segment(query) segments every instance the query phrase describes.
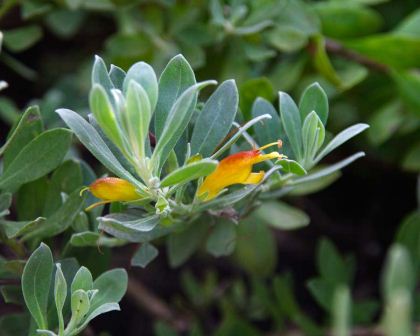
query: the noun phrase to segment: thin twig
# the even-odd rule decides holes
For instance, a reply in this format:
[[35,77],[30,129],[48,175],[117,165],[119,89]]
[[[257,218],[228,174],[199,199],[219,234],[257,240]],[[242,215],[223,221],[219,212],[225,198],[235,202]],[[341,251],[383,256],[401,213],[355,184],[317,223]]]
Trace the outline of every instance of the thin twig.
[[355,62],[365,66],[368,68],[379,72],[388,73],[389,69],[387,65],[377,62],[369,58],[351,50],[346,48],[335,40],[325,39],[325,47],[327,52],[335,54],[344,58]]

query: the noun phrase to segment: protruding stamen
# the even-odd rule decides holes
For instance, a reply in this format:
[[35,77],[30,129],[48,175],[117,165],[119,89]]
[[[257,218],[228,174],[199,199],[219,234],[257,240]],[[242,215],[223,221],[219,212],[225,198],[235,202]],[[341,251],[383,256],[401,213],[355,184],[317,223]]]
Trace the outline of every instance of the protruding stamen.
[[282,141],[279,139],[278,141],[267,144],[257,149],[260,151],[265,149],[276,145],[277,145],[279,149],[280,148],[282,147]]

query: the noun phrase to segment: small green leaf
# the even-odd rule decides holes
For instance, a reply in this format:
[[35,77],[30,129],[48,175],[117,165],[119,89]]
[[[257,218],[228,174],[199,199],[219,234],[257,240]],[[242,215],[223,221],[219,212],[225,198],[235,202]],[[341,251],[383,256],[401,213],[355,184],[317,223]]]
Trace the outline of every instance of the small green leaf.
[[313,111],[307,115],[303,124],[302,131],[302,136],[304,159],[304,165],[307,169],[311,168],[314,164],[314,158],[320,147],[322,146],[325,139],[325,130],[324,126],[315,111]]
[[81,289],[79,289],[72,293],[71,298],[71,312],[72,314],[71,319],[68,325],[71,325],[76,326],[84,319],[85,315],[89,312],[90,308],[90,302],[89,297],[87,292]]
[[255,212],[255,216],[263,221],[268,224],[275,228],[285,230],[291,230],[298,229],[304,227],[308,225],[310,221],[309,217],[303,212],[300,210],[282,202],[274,201],[267,201],[262,204]]
[[218,161],[209,159],[206,159],[191,163],[177,169],[168,175],[163,179],[161,183],[161,187],[166,187],[171,186],[177,184],[183,184],[196,179],[200,177],[206,176],[212,173],[217,167]]
[[40,329],[48,329],[47,314],[47,307],[53,268],[53,260],[51,252],[48,246],[42,243],[32,254],[25,266],[22,277],[22,290],[26,305],[29,311]]
[[317,156],[315,159],[315,163],[319,162],[319,161],[335,149],[355,136],[359,134],[368,128],[369,128],[369,125],[360,123],[352,126],[342,131],[333,138],[324,148]]
[[89,105],[92,112],[96,120],[106,135],[108,137],[117,145],[120,150],[124,151],[125,147],[125,141],[123,133],[118,121],[115,113],[107,95],[104,88],[98,84],[94,84],[90,92],[89,101]]
[[246,120],[250,119],[251,114],[251,110],[254,102],[258,97],[271,101],[275,98],[275,95],[273,87],[270,81],[265,77],[256,78],[250,79],[240,85],[239,90],[239,94],[240,98],[239,103],[240,109],[245,119]]
[[119,67],[112,64],[110,68],[109,75],[112,82],[115,87],[116,88],[122,91],[123,85],[124,80],[126,76],[126,72]]
[[16,238],[31,232],[35,230],[41,226],[45,222],[45,218],[40,217],[32,221],[21,221],[17,222],[5,220],[1,220],[0,222],[0,226],[4,228],[4,231],[7,237],[10,239]]
[[172,230],[169,228],[163,227],[158,225],[160,220],[159,216],[155,215],[147,217],[134,216],[116,213],[101,217],[98,218],[99,224],[99,229],[104,231],[113,236],[133,242],[146,242],[166,234]]
[[73,293],[78,290],[80,289],[86,291],[92,290],[93,288],[93,281],[91,272],[85,267],[83,266],[79,268],[79,269],[75,275],[71,284],[71,293]]
[[161,135],[157,143],[151,159],[156,168],[162,167],[170,152],[174,147],[188,125],[194,111],[197,99],[197,95],[200,89],[212,84],[215,85],[215,81],[210,80],[204,82],[198,83],[185,90],[183,94],[176,100],[168,115]]
[[319,84],[316,82],[311,85],[307,87],[303,93],[299,102],[299,109],[301,116],[301,120],[305,120],[308,114],[309,114],[314,110],[324,125],[326,125],[328,119],[329,109],[328,98],[325,92]]
[[129,140],[132,149],[138,158],[145,158],[145,146],[148,141],[149,131],[149,127],[152,115],[153,108],[149,100],[148,95],[141,85],[132,80],[128,85],[126,96],[126,107],[124,117],[125,122],[128,133]]
[[61,269],[61,264],[57,263],[56,266],[55,282],[54,289],[54,296],[57,312],[59,324],[59,334],[62,335],[64,331],[64,325],[63,310],[66,299],[67,293],[67,285],[66,280],[63,273]]
[[114,88],[114,86],[111,80],[110,76],[108,72],[105,64],[102,58],[95,54],[95,58],[92,70],[91,79],[92,82],[92,86],[95,86],[95,84],[102,86],[107,94],[109,98],[111,98],[110,94],[111,96],[110,90]]
[[102,246],[111,247],[124,246],[128,241],[121,239],[115,238],[102,235],[97,232],[86,231],[73,234],[70,239],[70,245],[78,247],[88,247],[86,246],[95,247]]
[[119,311],[120,309],[119,305],[117,303],[113,302],[114,303],[106,303],[102,305],[94,310],[87,316],[83,322],[71,335],[72,336],[78,335],[88,324],[91,320],[100,315],[111,311]]
[[210,156],[215,150],[221,141],[225,138],[232,126],[238,107],[238,92],[234,80],[229,80],[222,83],[210,97],[201,111],[195,123],[194,129],[191,138],[191,153],[194,154],[200,153],[204,158]]
[[98,293],[93,298],[91,303],[90,312],[94,311],[98,308],[107,303],[119,302],[122,298],[126,292],[127,288],[128,280],[127,272],[123,268],[118,268],[106,272],[102,274],[95,280],[93,284],[93,288],[98,290]]
[[359,152],[339,162],[332,165],[326,167],[315,172],[294,180],[292,184],[297,185],[301,184],[302,183],[311,182],[313,181],[324,177],[335,173],[346,166],[350,164],[356,160],[366,155],[365,154],[364,152]]
[[414,272],[410,256],[406,248],[398,244],[394,244],[389,251],[386,259],[382,282],[383,295],[388,301],[396,293],[402,290],[406,290],[410,294],[415,287],[415,279]]
[[206,243],[206,249],[209,253],[215,257],[227,256],[233,253],[235,248],[236,238],[236,230],[235,225],[233,222],[226,220],[219,220],[217,224],[212,227],[211,231]]
[[282,171],[286,173],[291,173],[300,176],[306,175],[307,171],[297,162],[293,160],[286,159],[282,159],[278,161],[275,163],[282,166]]
[[159,252],[157,248],[156,248],[152,245],[148,243],[143,243],[137,250],[133,256],[131,260],[131,264],[132,266],[136,266],[144,268],[152,261],[157,257]]
[[31,47],[35,44],[41,39],[43,34],[42,30],[39,26],[31,25],[17,28],[12,30],[3,31],[4,35],[4,45],[10,50],[15,53],[23,51]]
[[279,92],[279,102],[281,119],[286,133],[292,149],[297,161],[299,162],[303,159],[302,145],[301,124],[302,126],[299,110],[298,108],[292,99],[288,94],[283,92]]
[[420,142],[413,144],[410,148],[409,148],[407,153],[406,153],[402,163],[402,165],[406,170],[415,172],[419,172],[420,170]]
[[186,59],[181,55],[177,55],[169,61],[162,73],[159,80],[159,91],[155,114],[155,131],[157,139],[160,139],[167,119],[173,106],[176,101],[184,92],[188,88],[196,83],[194,72]]
[[123,83],[123,91],[127,92],[131,81],[133,80],[143,88],[147,95],[150,104],[151,114],[155,109],[158,98],[158,84],[155,72],[151,66],[144,62],[138,62],[131,66],[127,73]]
[[72,130],[87,149],[105,166],[116,175],[129,181],[135,185],[141,190],[145,187],[127,171],[120,163],[112,153],[108,147],[94,128],[80,116],[76,112],[65,109],[60,109],[56,111],[65,122]]
[[328,280],[331,284],[338,285],[349,284],[352,279],[353,275],[353,269],[349,265],[339,253],[336,248],[332,243],[332,242],[324,238],[320,242],[317,249],[317,263],[319,272],[323,279]]
[[14,189],[23,184],[37,179],[53,170],[60,164],[71,144],[71,132],[65,129],[58,128],[46,131],[27,144],[6,169],[0,179],[0,188],[5,189]]

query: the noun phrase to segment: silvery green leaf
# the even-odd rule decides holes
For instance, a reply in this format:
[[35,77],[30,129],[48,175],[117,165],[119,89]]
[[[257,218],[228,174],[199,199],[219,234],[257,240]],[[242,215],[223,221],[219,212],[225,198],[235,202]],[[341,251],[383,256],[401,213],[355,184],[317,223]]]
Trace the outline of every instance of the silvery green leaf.
[[0,189],[14,189],[25,183],[35,180],[47,174],[54,169],[61,163],[71,144],[72,134],[67,129],[57,128],[42,133],[27,144],[7,167],[0,178]]
[[212,173],[217,167],[218,161],[209,159],[205,159],[195,162],[191,163],[177,169],[168,175],[163,179],[161,183],[161,187],[166,187],[178,184],[183,184],[196,179],[200,177],[206,176]]
[[113,84],[116,89],[122,90],[123,86],[123,83],[126,76],[126,72],[119,67],[112,64],[111,65],[109,73],[109,76]]
[[292,185],[295,185],[311,181],[327,176],[336,172],[346,166],[350,164],[354,161],[366,155],[365,154],[364,152],[359,152],[339,162],[329,166],[314,173],[306,175],[306,176],[299,178],[295,179],[292,183]]
[[[76,326],[84,319],[85,315],[89,312],[90,306],[90,301],[87,292],[81,289],[78,289],[72,293],[71,298],[71,312],[72,314],[70,322],[69,321],[68,326]],[[72,330],[67,330],[70,331]]]
[[115,157],[95,129],[91,125],[75,112],[67,109],[59,109],[56,111],[65,122],[72,130],[87,149],[105,166],[116,175],[129,181],[141,190],[144,190],[144,186],[125,169],[123,167]]
[[143,243],[137,250],[133,256],[131,260],[131,264],[132,266],[136,266],[144,268],[152,261],[157,257],[159,252],[157,248],[152,245],[148,243]]
[[255,210],[255,216],[273,227],[277,229],[288,230],[292,230],[304,227],[308,225],[310,221],[309,217],[305,213],[298,209],[286,204],[282,202],[274,201],[265,201],[260,207]]
[[280,159],[280,160],[276,162],[276,164],[281,166],[282,167],[282,171],[286,173],[291,173],[299,176],[306,175],[307,171],[297,162],[293,160],[285,159]]
[[234,143],[238,141],[241,136],[250,128],[260,122],[266,119],[271,119],[272,117],[268,114],[264,114],[254,118],[249,121],[244,125],[242,127],[238,127],[238,131],[218,150],[210,158],[214,159],[218,157],[231,147]]
[[126,96],[126,107],[124,115],[126,128],[127,128],[130,145],[134,153],[136,153],[139,158],[145,158],[145,147],[149,134],[149,126],[152,115],[152,108],[147,94],[141,85],[133,80],[131,80],[128,85]]
[[302,121],[314,110],[324,125],[326,125],[328,119],[329,109],[328,98],[325,92],[319,84],[316,82],[311,85],[307,87],[303,93],[299,102],[299,109],[301,116]]
[[196,82],[194,73],[188,61],[181,55],[177,55],[170,60],[160,76],[159,83],[159,91],[155,114],[155,134],[158,140],[160,138],[162,133],[167,119],[171,109],[175,102],[184,92],[188,88],[195,84]]
[[104,304],[109,303],[115,302],[119,302],[125,294],[127,289],[128,281],[128,277],[127,272],[121,268],[117,268],[112,270],[105,272],[95,279],[93,284],[93,288],[98,291],[92,300],[90,309],[89,314]]
[[355,125],[354,125],[344,130],[335,136],[324,148],[316,157],[315,159],[315,163],[319,162],[319,161],[327,155],[336,148],[340,146],[348,140],[362,132],[368,128],[369,128],[369,125],[360,123]]
[[93,246],[94,247],[102,246],[111,247],[123,246],[127,243],[125,240],[106,236],[102,235],[99,232],[85,231],[83,232],[79,232],[72,235],[70,239],[70,243],[72,246],[81,247]]
[[156,170],[158,170],[163,166],[170,152],[174,147],[188,125],[194,111],[199,90],[211,84],[215,85],[217,82],[210,80],[195,84],[186,90],[185,90],[179,98],[174,103],[168,115],[161,135],[157,143],[151,159]]
[[95,54],[95,58],[92,70],[91,81],[92,79],[92,85],[93,87],[96,83],[97,84],[103,87],[108,96],[110,97],[110,90],[114,88],[114,86],[111,80],[110,76],[108,72],[105,64],[102,58]]
[[148,217],[141,217],[122,214],[111,214],[104,217],[98,217],[99,225],[99,229],[103,230],[109,234],[121,239],[124,239],[133,242],[146,242],[166,234],[172,231],[172,228],[159,226],[159,216],[155,215]]
[[79,269],[75,275],[72,282],[71,287],[71,293],[75,292],[77,290],[81,289],[87,292],[93,288],[93,281],[91,272],[85,267],[83,266],[79,268]]
[[59,334],[62,335],[64,330],[64,325],[63,310],[67,295],[67,283],[61,268],[61,263],[56,263],[56,269],[54,289],[54,296],[57,313],[59,324]]
[[292,149],[296,157],[296,161],[300,162],[303,158],[302,147],[302,139],[301,130],[302,126],[301,121],[299,110],[295,103],[289,95],[283,92],[279,92],[279,98],[280,114],[283,125]]
[[96,317],[100,315],[108,312],[117,310],[119,312],[120,308],[119,304],[115,303],[106,303],[101,306],[97,308],[87,316],[84,322],[76,329],[73,332],[68,335],[70,336],[74,336],[79,334],[83,329],[87,327],[88,323]]
[[102,86],[96,84],[92,87],[89,98],[89,102],[90,108],[96,120],[108,138],[112,140],[116,144],[119,149],[124,150],[126,147],[124,135],[117,119],[117,118],[107,94],[105,90]]
[[302,133],[303,151],[305,167],[310,169],[313,165],[313,160],[318,150],[322,145],[324,141],[325,137],[325,130],[324,126],[315,111],[313,111],[307,115],[304,121],[302,129]]
[[22,277],[22,290],[25,302],[28,309],[40,329],[48,329],[47,312],[47,307],[50,287],[53,269],[53,260],[51,251],[47,245],[42,243],[31,255],[25,266]]
[[144,62],[138,62],[131,66],[126,75],[123,85],[123,91],[127,92],[131,81],[133,80],[141,86],[147,94],[148,98],[150,102],[151,114],[155,109],[158,98],[158,84],[155,72],[151,66]]
[[37,335],[50,336],[58,336],[53,332],[48,330],[38,329],[36,331]]
[[191,152],[194,154],[200,153],[204,158],[210,156],[215,150],[220,143],[226,136],[231,128],[238,108],[238,100],[239,100],[237,88],[234,80],[229,80],[222,83],[210,97],[207,101],[200,113],[196,121],[191,138]]

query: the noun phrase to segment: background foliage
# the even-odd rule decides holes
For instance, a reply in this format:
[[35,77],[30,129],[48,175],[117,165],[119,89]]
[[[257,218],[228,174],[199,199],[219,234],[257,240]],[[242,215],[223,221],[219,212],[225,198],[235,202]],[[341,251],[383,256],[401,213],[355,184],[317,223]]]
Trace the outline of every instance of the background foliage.
[[[96,320],[88,332],[135,335],[141,325],[145,334],[168,335],[179,332],[227,335],[236,332],[253,335],[270,333],[285,334],[297,329],[308,335],[322,335],[331,328],[339,335],[385,332],[389,335],[410,335],[409,326],[418,323],[419,298],[416,290],[420,235],[419,195],[416,175],[420,169],[420,75],[420,12],[417,1],[387,1],[375,0],[327,1],[268,0],[254,1],[95,1],[23,1],[5,0],[0,6],[0,20],[3,36],[0,79],[9,83],[0,98],[0,116],[2,120],[2,175],[0,179],[2,225],[2,292],[5,303],[1,305],[1,329],[14,336],[17,330],[11,330],[23,299],[15,284],[23,270],[24,261],[45,238],[62,267],[69,286],[79,264],[88,267],[94,278],[113,267],[128,267],[130,280],[127,297],[121,303],[122,311]],[[220,82],[234,77],[239,90],[241,122],[252,119],[254,99],[262,97],[277,106],[277,91],[287,91],[297,102],[308,84],[319,82],[326,92],[329,102],[328,130],[335,134],[354,123],[365,122],[372,126],[366,133],[334,152],[327,162],[338,162],[358,150],[365,150],[368,157],[316,184],[295,190],[280,202],[268,200],[236,229],[236,246],[225,244],[226,252],[215,247],[219,231],[231,233],[230,222],[219,221],[205,247],[199,244],[203,232],[200,227],[166,246],[158,244],[162,256],[143,269],[130,266],[130,261],[141,266],[157,252],[150,246],[141,251],[131,245],[122,247],[118,238],[100,235],[94,223],[98,213],[82,212],[85,200],[79,197],[78,190],[106,172],[71,136],[54,111],[64,106],[87,116],[89,108],[90,72],[94,53],[126,70],[137,61],[147,61],[159,74],[171,57],[183,53],[194,69],[198,80],[216,79]],[[271,218],[279,218],[297,231],[272,229]],[[233,253],[229,258],[210,258],[204,249],[217,257]],[[40,150],[49,153],[38,166]],[[177,245],[185,248],[174,254]],[[35,103],[40,107],[25,108]]]

